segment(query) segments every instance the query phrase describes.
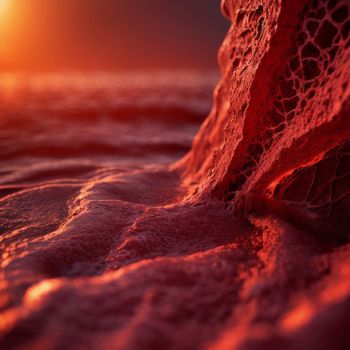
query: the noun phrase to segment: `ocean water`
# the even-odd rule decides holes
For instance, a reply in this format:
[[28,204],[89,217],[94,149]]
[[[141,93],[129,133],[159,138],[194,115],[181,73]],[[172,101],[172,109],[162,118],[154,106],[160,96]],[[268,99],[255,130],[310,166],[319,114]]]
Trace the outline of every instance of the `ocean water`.
[[184,71],[174,72],[130,73],[121,74],[113,73],[62,73],[34,74],[4,73],[0,75],[0,146],[1,182],[6,184],[6,174],[28,169],[45,163],[54,166],[70,163],[98,164],[133,163],[169,163],[182,156],[190,147],[192,139],[204,117],[208,114],[212,103],[212,89],[219,76],[214,72],[203,73]]

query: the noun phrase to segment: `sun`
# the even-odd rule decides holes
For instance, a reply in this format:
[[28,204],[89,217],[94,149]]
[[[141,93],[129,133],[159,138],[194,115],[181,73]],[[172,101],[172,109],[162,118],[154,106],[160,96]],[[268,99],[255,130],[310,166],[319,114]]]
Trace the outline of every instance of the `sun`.
[[0,0],[0,10],[2,10],[6,7],[7,3],[7,0]]

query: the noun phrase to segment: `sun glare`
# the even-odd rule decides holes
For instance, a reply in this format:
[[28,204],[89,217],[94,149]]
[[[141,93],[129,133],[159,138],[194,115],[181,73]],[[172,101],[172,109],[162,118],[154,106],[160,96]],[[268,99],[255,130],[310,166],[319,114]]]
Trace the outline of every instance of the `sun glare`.
[[0,9],[3,9],[5,6],[7,2],[7,0],[0,0]]
[[0,24],[1,26],[1,22],[5,19],[4,18],[5,13],[7,13],[9,2],[9,0],[0,0],[0,17],[1,15],[0,22]]

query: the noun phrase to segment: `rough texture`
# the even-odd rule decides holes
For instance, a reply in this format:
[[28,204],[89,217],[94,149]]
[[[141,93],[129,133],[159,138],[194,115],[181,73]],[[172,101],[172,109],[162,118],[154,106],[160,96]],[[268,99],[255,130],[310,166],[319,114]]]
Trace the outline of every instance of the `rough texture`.
[[227,0],[222,3],[223,13],[233,22],[219,53],[222,77],[215,92],[215,105],[196,137],[191,150],[181,161],[171,166],[108,167],[88,168],[81,174],[71,171],[75,180],[57,179],[53,182],[46,182],[44,168],[21,179],[8,175],[5,190],[12,191],[1,198],[2,257],[0,347],[7,349],[77,349],[81,348],[134,349],[350,349],[350,246],[349,242],[350,158],[349,80],[350,76],[350,0],[264,0],[239,1]]
[[[231,201],[238,210],[249,211],[251,206],[257,206],[262,198],[268,196],[280,180],[296,169],[314,163],[324,157],[325,153],[348,138],[350,126],[348,115],[349,82],[349,19],[347,2],[334,2],[284,1],[281,7],[278,1],[256,2],[227,2],[222,3],[224,10],[234,23],[221,50],[221,63],[224,77],[216,92],[217,104],[197,138],[188,162],[204,179],[201,189],[200,197],[213,196]],[[220,102],[224,101],[225,107],[221,108]]]

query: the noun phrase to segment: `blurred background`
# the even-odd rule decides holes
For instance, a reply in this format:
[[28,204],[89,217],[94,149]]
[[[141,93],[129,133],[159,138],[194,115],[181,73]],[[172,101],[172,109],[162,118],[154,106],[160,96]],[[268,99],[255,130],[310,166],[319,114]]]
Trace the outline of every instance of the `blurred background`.
[[[217,51],[229,25],[220,12],[220,0],[0,0],[0,165],[5,174],[21,174],[31,169],[59,167],[64,174],[69,163],[79,168],[79,163],[97,167],[123,162],[128,164],[156,162],[168,163],[180,158],[190,149],[193,137],[212,106],[212,91],[219,78],[217,62]],[[3,180],[0,173],[0,184],[10,182],[6,175]],[[60,172],[55,168],[55,177]]]
[[0,67],[2,71],[12,71],[25,70],[30,71],[79,70],[140,70],[183,69],[212,70],[217,69],[216,58],[217,50],[229,25],[220,12],[220,0],[0,0]]

